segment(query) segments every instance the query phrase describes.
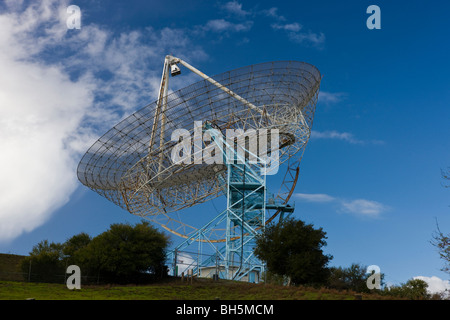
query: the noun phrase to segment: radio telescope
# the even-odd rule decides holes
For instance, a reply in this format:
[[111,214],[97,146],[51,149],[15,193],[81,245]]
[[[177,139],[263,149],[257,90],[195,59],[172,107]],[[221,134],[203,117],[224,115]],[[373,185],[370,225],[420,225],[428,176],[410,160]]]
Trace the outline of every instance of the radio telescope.
[[[254,240],[264,229],[265,225],[293,209],[289,202],[299,176],[299,165],[310,134],[322,76],[317,68],[305,62],[289,61],[270,62],[245,67],[210,77],[181,59],[169,55],[165,57],[158,100],[128,116],[95,142],[81,159],[76,173],[83,184],[129,212],[158,224],[168,231],[183,238],[183,242],[171,253],[176,262],[176,253],[194,243],[212,245],[215,255],[193,266],[198,274],[215,263],[215,273],[222,278],[240,280],[250,276],[252,272],[262,272],[265,268],[253,255]],[[182,210],[208,201],[224,194],[227,201],[226,209],[201,226],[185,222]],[[176,76],[181,73],[181,65],[204,79],[169,94],[169,75]],[[266,179],[275,174],[283,176],[278,193],[273,195],[267,189]]]

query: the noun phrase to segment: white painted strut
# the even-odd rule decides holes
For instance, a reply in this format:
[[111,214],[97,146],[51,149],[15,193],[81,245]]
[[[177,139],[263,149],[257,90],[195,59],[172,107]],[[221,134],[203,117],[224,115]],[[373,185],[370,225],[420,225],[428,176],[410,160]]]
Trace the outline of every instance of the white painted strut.
[[192,66],[186,62],[180,59],[169,55],[165,58],[167,59],[168,58],[171,64],[175,64],[180,63],[194,73],[200,76],[211,83],[231,96],[244,104],[248,106],[252,109],[264,115],[264,111],[260,108],[254,105],[223,85],[216,81],[199,70]]

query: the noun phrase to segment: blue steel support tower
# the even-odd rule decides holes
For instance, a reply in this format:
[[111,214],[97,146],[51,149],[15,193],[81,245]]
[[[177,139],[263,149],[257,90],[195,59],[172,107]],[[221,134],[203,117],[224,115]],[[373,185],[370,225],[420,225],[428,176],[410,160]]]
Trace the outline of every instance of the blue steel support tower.
[[221,179],[227,199],[227,208],[212,220],[176,247],[169,257],[169,263],[175,259],[174,265],[176,265],[176,253],[182,251],[197,240],[200,247],[206,240],[206,235],[219,224],[226,222],[226,234],[225,245],[220,248],[216,247],[216,255],[192,266],[195,274],[202,268],[213,266],[220,259],[221,264],[217,273],[220,278],[231,280],[241,280],[245,277],[249,279],[253,271],[260,275],[264,272],[264,264],[255,257],[254,250],[256,237],[263,232],[266,220],[265,214],[267,209],[275,209],[284,212],[293,212],[293,206],[272,203],[267,203],[266,194],[266,176],[261,166],[263,160],[253,155],[258,160],[251,163],[241,155],[250,154],[249,150],[243,149],[233,140],[231,146],[229,140],[225,140],[222,133],[214,129],[208,121],[202,130],[209,130],[212,139],[221,150],[223,156],[223,160],[227,167],[226,181]]
[[253,252],[256,236],[263,231],[265,222],[266,184],[265,176],[254,170],[246,160],[244,163],[234,163],[234,161],[229,161],[227,165],[227,223],[225,265],[225,272],[228,279],[240,280],[254,270],[261,274],[264,268],[262,263],[255,257]]

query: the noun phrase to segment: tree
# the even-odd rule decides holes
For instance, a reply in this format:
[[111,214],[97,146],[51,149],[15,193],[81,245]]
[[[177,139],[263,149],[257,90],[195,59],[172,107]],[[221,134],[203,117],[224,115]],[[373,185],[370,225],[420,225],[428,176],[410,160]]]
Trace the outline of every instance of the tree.
[[[329,287],[340,290],[352,290],[357,292],[370,293],[374,290],[369,289],[367,285],[367,280],[370,274],[366,273],[368,267],[359,264],[353,263],[350,267],[346,268],[340,267],[334,267],[330,268],[330,277],[328,283]],[[381,285],[383,285],[384,274],[380,274],[381,281]]]
[[[441,169],[441,173],[442,177],[444,180],[449,180],[450,182],[450,168],[447,168],[447,171],[445,171]],[[450,188],[450,185],[444,185],[444,187],[449,188]]]
[[143,222],[133,226],[126,224],[112,224],[109,229],[91,240],[88,245],[78,251],[78,258],[80,263],[87,267],[88,271],[93,273],[98,276],[107,277],[112,281],[119,282],[130,282],[137,281],[144,276],[149,274],[161,276],[165,273],[165,251],[169,243],[168,238],[153,227],[147,222]]
[[70,265],[71,264],[75,264],[81,260],[81,253],[83,248],[87,247],[92,240],[91,236],[86,233],[82,233],[75,235],[70,238],[64,243],[63,250],[64,255],[66,260],[66,264]]
[[[444,262],[444,266],[441,270],[450,274],[450,234],[445,235],[440,229],[437,220],[436,223],[437,227],[434,235],[433,233],[431,244],[437,248],[440,257]],[[450,181],[450,167],[446,172],[441,169],[442,178]],[[446,188],[450,188],[450,185],[445,185]]]
[[[59,243],[54,243],[47,240],[43,240],[33,247],[28,257],[24,258],[21,265],[22,272],[27,275],[25,277],[31,276],[30,281],[48,282],[58,282],[62,280],[57,276],[64,276],[63,249],[63,245]],[[29,273],[31,268],[31,274]]]
[[388,295],[400,298],[404,298],[412,300],[424,300],[432,298],[427,292],[428,284],[424,280],[418,279],[410,279],[405,283],[398,286],[394,286],[388,287],[384,289],[383,293]]
[[272,224],[266,227],[265,231],[257,237],[256,242],[255,255],[261,260],[266,262],[269,272],[282,276],[288,277],[291,282],[298,285],[316,285],[326,283],[329,276],[329,269],[326,267],[333,256],[323,254],[322,247],[326,245],[326,233],[320,228],[315,230],[311,224],[305,224],[303,221],[292,218],[287,218],[276,224]]
[[444,235],[446,234],[442,233],[440,229],[438,223],[437,225],[437,229],[433,235],[432,238],[431,244],[437,248],[440,257],[444,262],[444,266],[441,270],[450,274],[450,234]]
[[95,275],[98,281],[100,274],[103,280],[122,282],[120,283],[147,281],[156,276],[161,276],[167,273],[165,265],[165,251],[169,243],[168,237],[161,233],[147,222],[143,222],[133,226],[126,224],[112,224],[110,229],[93,238],[85,233],[81,233],[66,240],[63,244],[57,243],[50,243],[46,240],[42,241],[33,247],[29,257],[25,258],[22,264],[22,271],[28,276],[31,265],[32,280],[48,282],[61,281],[65,276],[66,266],[73,264],[80,266],[83,276]]

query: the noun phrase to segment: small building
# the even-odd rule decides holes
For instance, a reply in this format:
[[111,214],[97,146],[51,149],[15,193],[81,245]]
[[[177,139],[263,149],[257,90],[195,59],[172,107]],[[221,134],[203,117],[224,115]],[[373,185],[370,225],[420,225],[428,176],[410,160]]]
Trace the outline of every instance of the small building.
[[[226,276],[225,272],[225,266],[210,266],[208,267],[200,267],[198,277],[201,278],[213,278],[216,274],[220,275],[218,277],[222,279],[232,279],[235,273],[239,271],[239,266],[230,266],[228,272],[228,276]],[[239,275],[246,273],[240,280],[241,281],[252,283],[259,283],[261,279],[260,278],[260,271],[256,269],[249,271],[245,268]]]

